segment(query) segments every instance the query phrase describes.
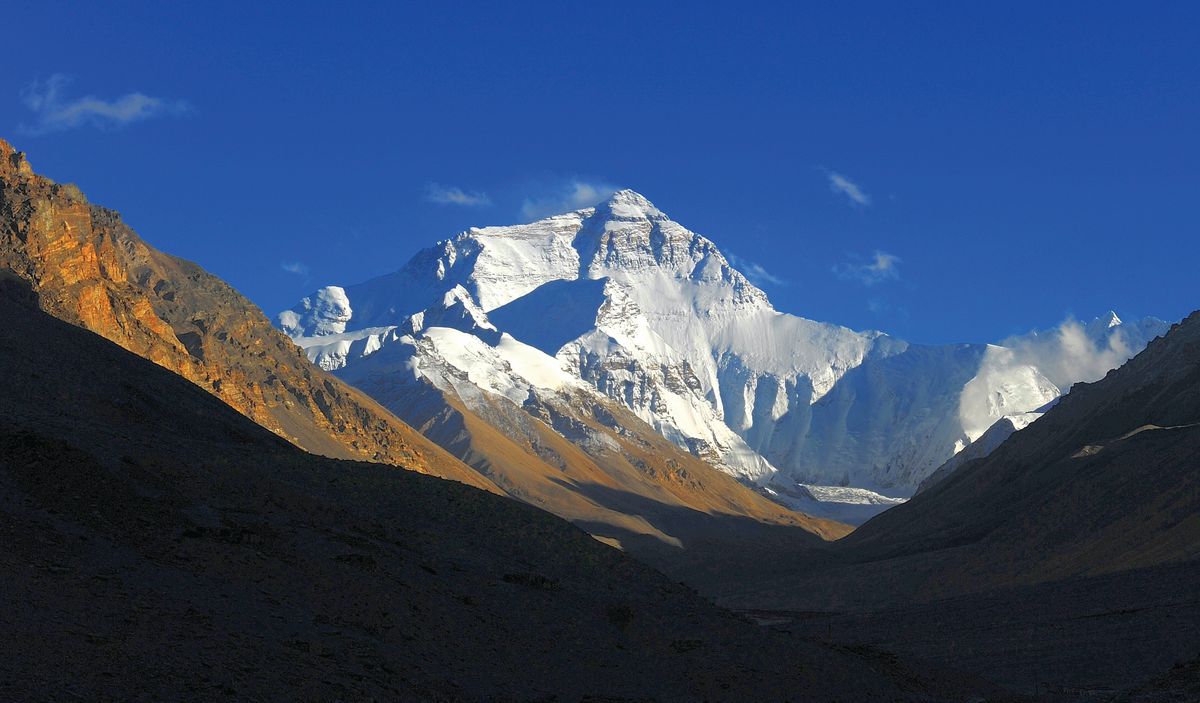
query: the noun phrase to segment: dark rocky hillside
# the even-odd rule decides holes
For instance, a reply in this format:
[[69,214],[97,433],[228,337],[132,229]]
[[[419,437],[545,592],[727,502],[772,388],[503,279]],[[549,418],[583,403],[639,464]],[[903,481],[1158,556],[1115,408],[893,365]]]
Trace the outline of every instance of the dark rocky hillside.
[[847,644],[869,644],[965,668],[1022,691],[1065,689],[1116,692],[1200,655],[1200,454],[1200,313],[1194,313],[1128,363],[1093,384],[1079,384],[1040,420],[1009,438],[988,457],[971,462],[904,505],[885,512],[825,551],[799,550],[749,579],[724,582],[710,577],[708,588],[726,604],[783,611],[796,629],[820,633]]
[[5,634],[0,660],[0,697],[11,700],[670,700],[959,700],[987,686],[932,673],[869,650],[848,650],[761,628],[706,601],[549,513],[460,484],[375,464],[356,464],[308,455],[243,417],[195,385],[86,331],[44,315],[20,281],[0,278],[0,417],[0,570],[0,626]]

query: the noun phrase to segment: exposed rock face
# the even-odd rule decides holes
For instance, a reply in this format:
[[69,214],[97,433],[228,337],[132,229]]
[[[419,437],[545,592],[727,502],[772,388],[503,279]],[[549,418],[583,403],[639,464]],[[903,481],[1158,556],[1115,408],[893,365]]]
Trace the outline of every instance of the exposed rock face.
[[1200,312],[1195,312],[1124,365],[1094,383],[1079,383],[1033,424],[1016,432],[985,457],[968,463],[903,506],[873,521],[844,546],[861,554],[887,558],[945,548],[944,559],[958,552],[945,570],[961,584],[948,580],[942,588],[976,584],[989,578],[1028,583],[1084,574],[1092,575],[1200,558],[1200,492],[1196,491],[1196,460],[1200,439]]
[[9,269],[32,285],[44,311],[96,333],[192,381],[267,429],[316,454],[394,464],[463,481],[493,491],[494,486],[403,424],[365,396],[309,364],[301,350],[275,329],[252,303],[196,265],[159,252],[143,242],[114,211],[90,204],[76,186],[58,184],[35,174],[23,154],[0,139],[0,268]]

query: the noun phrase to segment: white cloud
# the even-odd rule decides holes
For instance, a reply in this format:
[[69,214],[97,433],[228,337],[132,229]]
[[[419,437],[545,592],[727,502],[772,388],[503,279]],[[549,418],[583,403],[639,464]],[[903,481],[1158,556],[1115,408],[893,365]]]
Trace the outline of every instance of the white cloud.
[[[1063,393],[1076,383],[1097,381],[1109,371],[1120,366],[1140,350],[1142,342],[1131,340],[1123,326],[1100,333],[1089,333],[1088,327],[1073,318],[1068,318],[1053,329],[1008,338],[999,345],[990,345],[985,353],[976,378],[965,386],[960,401],[959,415],[970,438],[978,437],[1002,415],[1036,410],[1057,395],[1047,388],[1038,393],[1031,391],[1039,375]],[[1009,396],[1007,403],[998,405],[992,394],[992,386],[1002,382],[1011,390],[1025,388],[1024,393]]]
[[829,181],[830,189],[835,193],[844,195],[853,203],[860,206],[869,206],[871,203],[871,197],[857,184],[841,174],[831,171],[826,173]]
[[1068,318],[1051,331],[1016,336],[1005,340],[1002,345],[1013,350],[1015,363],[1022,363],[1034,366],[1064,392],[1077,382],[1092,382],[1100,379],[1110,370],[1119,366],[1132,357],[1137,350],[1130,345],[1125,331],[1119,327],[1106,338],[1092,339],[1084,324],[1073,318]]
[[283,262],[279,265],[283,271],[296,275],[307,276],[310,271],[308,266],[300,262]]
[[867,286],[872,286],[890,280],[898,280],[900,276],[898,266],[902,261],[899,257],[876,249],[870,261],[862,263],[855,261],[836,265],[831,269],[842,280],[855,281]]
[[90,125],[101,128],[118,127],[164,115],[178,115],[189,111],[187,102],[153,97],[137,92],[129,93],[110,100],[87,96],[68,100],[63,91],[72,80],[64,74],[54,74],[44,82],[36,81],[25,88],[21,93],[22,102],[35,114],[34,122],[28,125],[22,124],[18,129],[29,134],[42,134]]
[[454,186],[442,186],[436,183],[432,183],[427,186],[425,197],[426,200],[433,203],[471,207],[491,206],[491,201],[485,192],[468,192]]
[[525,199],[521,207],[521,216],[530,221],[597,205],[615,192],[618,188],[602,182],[590,182],[578,179],[572,179],[548,195]]
[[787,280],[772,274],[759,264],[742,258],[730,252],[729,256],[729,260],[733,267],[740,271],[751,283],[760,286],[765,283],[784,286],[788,284]]

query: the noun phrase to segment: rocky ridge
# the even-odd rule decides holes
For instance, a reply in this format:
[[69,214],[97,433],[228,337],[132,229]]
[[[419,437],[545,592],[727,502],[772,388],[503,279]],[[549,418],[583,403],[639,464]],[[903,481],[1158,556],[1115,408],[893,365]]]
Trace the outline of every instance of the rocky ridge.
[[269,430],[314,453],[393,464],[454,479],[495,492],[496,487],[386,412],[367,396],[308,364],[303,352],[277,331],[255,306],[223,282],[192,263],[164,254],[149,246],[121,220],[119,213],[89,203],[76,186],[56,183],[35,173],[24,155],[0,139],[0,265],[31,284],[38,295],[42,309],[59,318],[89,330],[188,379]]

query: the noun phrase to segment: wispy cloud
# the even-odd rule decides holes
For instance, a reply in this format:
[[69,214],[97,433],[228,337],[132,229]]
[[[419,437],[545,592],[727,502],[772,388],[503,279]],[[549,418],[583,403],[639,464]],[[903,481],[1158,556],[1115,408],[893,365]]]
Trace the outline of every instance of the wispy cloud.
[[871,205],[872,199],[859,185],[840,173],[828,171],[827,176],[830,188],[834,193],[843,195],[849,199],[853,204],[865,207]]
[[463,206],[468,207],[476,207],[491,206],[491,201],[486,193],[465,191],[458,187],[444,186],[431,182],[426,188],[425,199],[430,202],[438,204]]
[[1061,390],[1066,391],[1075,383],[1081,381],[1092,382],[1100,379],[1110,370],[1121,365],[1141,349],[1140,344],[1135,347],[1125,330],[1120,326],[1106,335],[1090,335],[1085,324],[1072,317],[1067,318],[1050,331],[1033,332],[1008,338],[1000,344],[1013,351],[1016,362],[1034,366]]
[[833,273],[843,280],[854,281],[867,286],[872,286],[890,280],[896,280],[900,279],[899,264],[903,261],[898,257],[877,249],[868,261],[854,260],[832,266]]
[[1056,393],[1046,393],[1041,397],[1032,395],[1026,406],[997,406],[992,396],[994,384],[999,381],[1027,376],[1031,367],[1060,391],[1066,392],[1077,382],[1092,382],[1104,377],[1108,371],[1121,365],[1141,349],[1145,340],[1132,339],[1122,327],[1098,335],[1089,333],[1088,326],[1070,316],[1053,329],[1008,338],[998,346],[989,345],[976,378],[965,386],[960,397],[960,418],[969,437],[974,438],[982,434],[1003,414],[1033,410],[1050,399]]
[[291,262],[281,262],[280,266],[283,271],[293,274],[303,276],[307,276],[310,271],[309,267],[305,264],[297,261]]
[[36,135],[72,129],[90,125],[100,128],[115,128],[161,116],[185,114],[190,108],[186,102],[149,96],[139,92],[130,93],[111,99],[102,99],[90,95],[72,99],[64,94],[72,79],[64,74],[54,74],[47,79],[31,83],[21,93],[22,103],[35,114],[33,123],[20,125],[18,129],[27,134]]
[[548,194],[525,199],[521,207],[521,215],[529,221],[597,205],[619,189],[615,186],[602,182],[582,180],[575,178],[554,189]]
[[896,303],[894,298],[890,296],[873,296],[867,299],[866,305],[867,309],[874,315],[878,317],[886,317],[891,325],[899,321],[906,321],[911,317],[907,307]]
[[731,264],[756,286],[760,286],[766,283],[782,286],[786,286],[788,281],[767,271],[764,267],[755,262],[747,260],[731,252],[728,257]]

